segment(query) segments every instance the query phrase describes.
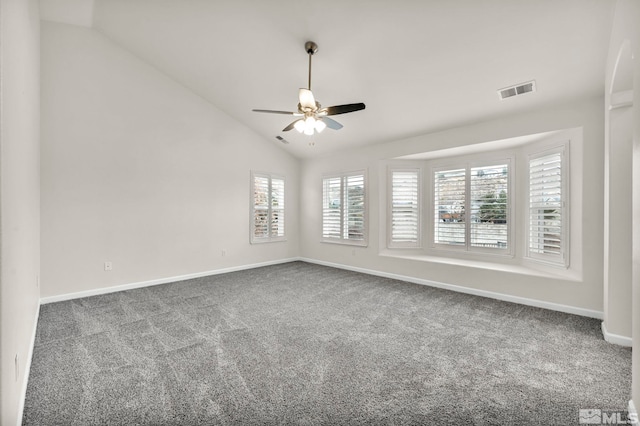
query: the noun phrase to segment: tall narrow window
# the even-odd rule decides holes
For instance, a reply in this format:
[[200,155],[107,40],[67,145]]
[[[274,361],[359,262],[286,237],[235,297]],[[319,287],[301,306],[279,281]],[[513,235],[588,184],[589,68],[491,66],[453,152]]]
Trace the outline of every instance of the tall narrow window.
[[400,169],[390,171],[390,189],[391,193],[390,212],[390,228],[389,247],[420,247],[420,241],[420,173],[418,169]]
[[344,210],[343,234],[348,240],[365,241],[365,201],[364,178],[364,174],[345,176],[344,204],[345,212]]
[[510,203],[509,199],[510,159],[481,165],[463,164],[456,168],[435,169],[433,173],[433,242],[435,246],[473,251],[480,251],[507,254],[511,251],[510,242]]
[[323,226],[322,233],[324,242],[342,242],[361,245],[366,245],[367,238],[366,225],[366,207],[365,176],[364,172],[359,172],[327,177],[323,178]]
[[566,196],[566,168],[564,164],[564,148],[529,157],[529,234],[528,253],[529,257],[560,264],[567,265],[567,239],[566,235],[567,225],[565,204]]
[[284,203],[285,193],[285,184],[283,178],[271,177],[270,199],[271,203],[270,232],[270,238],[283,238],[285,234],[285,221],[284,223],[285,213],[284,209],[285,205]]
[[465,212],[466,196],[466,169],[457,169],[436,171],[434,174],[434,198],[433,202],[434,212],[434,233],[433,238],[435,244],[460,245],[466,245],[466,239]]
[[252,173],[252,214],[251,243],[277,241],[281,241],[285,239],[285,183],[284,178],[268,174],[258,173]]
[[508,240],[509,219],[508,204],[508,164],[499,164],[494,166],[472,167],[470,181],[471,185],[470,194],[471,198],[470,203],[471,214],[470,229],[470,243],[472,247],[506,248]]

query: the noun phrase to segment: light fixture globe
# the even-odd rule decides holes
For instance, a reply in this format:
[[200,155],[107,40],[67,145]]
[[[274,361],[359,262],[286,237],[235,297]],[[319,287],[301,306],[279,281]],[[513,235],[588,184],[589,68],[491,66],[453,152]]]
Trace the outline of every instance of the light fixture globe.
[[294,123],[294,127],[299,133],[303,133],[305,129],[305,123],[303,119],[299,119]]
[[305,118],[304,125],[304,134],[307,135],[313,135],[315,130],[316,120],[312,115],[310,115]]

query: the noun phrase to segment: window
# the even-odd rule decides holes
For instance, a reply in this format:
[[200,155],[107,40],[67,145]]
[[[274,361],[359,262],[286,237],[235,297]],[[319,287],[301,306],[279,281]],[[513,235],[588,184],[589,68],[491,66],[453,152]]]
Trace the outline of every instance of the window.
[[537,135],[417,153],[388,159],[380,165],[386,191],[379,198],[381,219],[378,227],[383,236],[381,255],[412,260],[435,262],[469,261],[469,265],[484,261],[489,268],[492,263],[541,270],[569,277],[581,264],[582,252],[571,254],[571,230],[583,227],[581,216],[571,209],[571,204],[582,205],[582,193],[571,193],[571,164],[570,149],[574,137],[578,147],[582,144],[581,130],[577,128],[546,135]]
[[509,253],[511,249],[510,245],[510,222],[509,181],[511,161],[507,159],[499,162],[480,165],[465,165],[433,170],[433,246],[465,250]]
[[390,170],[390,185],[391,199],[389,208],[390,226],[390,230],[389,247],[395,248],[400,247],[420,247],[420,220],[420,169],[397,169],[395,170]]
[[365,172],[355,172],[341,175],[328,176],[323,178],[323,211],[322,234],[324,242],[340,242],[361,245],[366,245],[367,234],[366,229],[366,211]]
[[465,211],[466,199],[466,169],[453,169],[449,170],[438,171],[434,175],[434,199],[433,204],[435,209],[434,216],[434,243],[438,244],[461,245],[465,245],[466,241]]
[[508,228],[509,221],[508,216],[508,164],[500,164],[495,166],[477,167],[471,168],[471,204],[470,243],[472,247],[483,247],[506,248],[509,237]]
[[568,266],[567,245],[567,214],[565,206],[567,181],[564,160],[565,147],[529,156],[529,227],[528,256],[535,259]]
[[260,173],[252,173],[252,187],[251,242],[253,243],[277,241],[281,241],[285,239],[285,214],[284,210],[285,182],[283,177],[278,177],[273,175]]

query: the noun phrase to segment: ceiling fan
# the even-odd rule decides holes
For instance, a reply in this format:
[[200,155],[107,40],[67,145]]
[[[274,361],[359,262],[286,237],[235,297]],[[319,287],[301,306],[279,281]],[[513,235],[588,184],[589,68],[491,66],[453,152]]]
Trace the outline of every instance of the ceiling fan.
[[316,101],[311,90],[311,67],[313,54],[317,52],[318,48],[316,42],[309,41],[305,43],[305,49],[309,57],[308,88],[299,88],[299,95],[298,112],[257,109],[251,110],[255,112],[291,115],[299,118],[285,127],[282,131],[289,131],[294,128],[300,132],[308,135],[312,135],[316,132],[320,133],[327,127],[336,130],[342,129],[343,125],[328,117],[361,110],[365,109],[365,103],[357,103],[332,106],[323,108],[320,103]]

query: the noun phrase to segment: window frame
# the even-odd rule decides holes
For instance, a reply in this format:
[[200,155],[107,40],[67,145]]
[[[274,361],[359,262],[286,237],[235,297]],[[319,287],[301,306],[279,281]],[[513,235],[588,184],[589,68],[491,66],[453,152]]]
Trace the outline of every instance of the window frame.
[[[570,243],[570,184],[569,180],[570,174],[569,142],[565,142],[560,145],[556,145],[548,148],[531,152],[527,154],[527,165],[526,186],[527,190],[526,203],[526,208],[525,259],[552,266],[561,267],[567,269],[570,265],[570,257],[569,253]],[[531,234],[531,186],[530,182],[531,176],[531,161],[537,159],[552,155],[555,154],[560,154],[561,162],[561,205],[562,209],[561,216],[561,244],[560,255],[556,255],[532,252],[531,247],[532,243]]]
[[[287,216],[286,211],[286,177],[282,175],[272,173],[251,171],[250,178],[251,179],[250,186],[250,244],[257,244],[286,241],[287,230],[286,221]],[[255,196],[255,181],[258,177],[268,179],[267,222],[267,237],[257,237],[255,234],[255,215],[256,211]],[[272,203],[272,187],[274,179],[282,180],[283,184],[283,202],[284,206],[277,210],[282,211],[284,217],[283,221],[284,227],[284,231],[282,236],[271,236],[273,212]]]
[[[353,171],[338,173],[327,173],[322,175],[321,184],[321,213],[320,230],[321,242],[326,243],[368,247],[369,231],[368,180],[368,174],[366,169]],[[344,230],[345,204],[344,202],[345,194],[344,188],[346,179],[355,176],[362,176],[363,180],[363,239],[360,240],[356,239],[345,238],[343,234]],[[325,213],[325,181],[329,179],[340,179],[340,237],[324,237]]]
[[[415,166],[389,166],[387,169],[387,180],[388,184],[387,191],[388,196],[387,209],[387,247],[394,249],[422,249],[424,221],[423,212],[423,202],[424,198],[423,187],[423,171],[421,167]],[[415,242],[399,242],[393,240],[393,172],[415,172],[417,175],[417,237]]]
[[[514,205],[516,197],[514,191],[516,174],[516,156],[512,153],[491,153],[478,158],[462,158],[456,159],[448,158],[444,161],[431,161],[428,166],[429,174],[429,196],[427,202],[428,214],[429,248],[436,251],[476,254],[483,254],[502,257],[515,257],[515,236],[517,228]],[[471,223],[469,214],[465,218],[465,243],[460,245],[437,243],[435,238],[436,232],[435,221],[436,217],[435,208],[436,181],[435,176],[438,172],[465,169],[465,212],[470,211],[471,199],[471,169],[479,167],[488,167],[497,166],[507,164],[507,239],[507,248],[482,247],[472,246],[471,241]]]

